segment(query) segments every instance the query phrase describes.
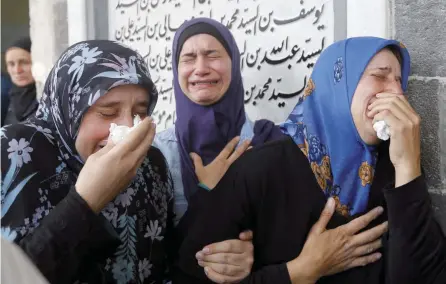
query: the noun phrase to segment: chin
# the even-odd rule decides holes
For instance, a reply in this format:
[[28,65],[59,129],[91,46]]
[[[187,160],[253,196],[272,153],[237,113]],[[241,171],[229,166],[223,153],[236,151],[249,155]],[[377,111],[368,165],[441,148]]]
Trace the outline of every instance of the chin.
[[191,97],[193,98],[192,100],[197,104],[207,106],[211,105],[215,103],[219,100],[218,97],[211,95],[198,95]]
[[367,138],[368,139],[363,139],[366,144],[369,145],[378,145],[381,141],[377,136],[375,132],[373,132],[373,134],[370,133]]
[[23,87],[28,85],[32,83],[33,82],[23,81],[19,81],[16,83],[14,84],[17,85],[19,87]]

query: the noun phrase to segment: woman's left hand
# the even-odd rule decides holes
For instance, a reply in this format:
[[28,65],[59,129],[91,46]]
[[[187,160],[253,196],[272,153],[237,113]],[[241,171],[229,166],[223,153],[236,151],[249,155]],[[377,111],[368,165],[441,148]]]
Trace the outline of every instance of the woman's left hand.
[[252,243],[253,231],[245,231],[240,234],[240,240],[228,240],[206,246],[203,250],[197,253],[196,257],[200,266],[203,267],[208,278],[215,283],[238,283],[250,274],[254,259],[253,256],[254,248]]
[[395,168],[396,177],[395,182],[396,187],[403,185],[411,181],[421,175],[420,152],[420,124],[421,120],[419,116],[411,106],[404,95],[388,93],[381,93],[376,95],[377,99],[369,107],[369,117],[373,117],[373,122],[380,120],[384,120],[389,127],[390,133],[390,143],[389,152],[390,158]]

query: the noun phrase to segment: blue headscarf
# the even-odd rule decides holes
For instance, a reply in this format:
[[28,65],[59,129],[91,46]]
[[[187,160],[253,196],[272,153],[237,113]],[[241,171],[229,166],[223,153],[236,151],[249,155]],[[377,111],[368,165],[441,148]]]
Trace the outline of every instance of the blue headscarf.
[[346,216],[362,213],[366,210],[377,158],[377,146],[369,146],[361,139],[353,121],[351,113],[351,102],[357,86],[370,60],[382,49],[389,46],[395,46],[400,52],[402,59],[402,89],[406,91],[410,69],[410,58],[408,52],[401,42],[372,37],[358,37],[344,40],[334,43],[323,52],[318,60],[305,90],[303,98],[299,101],[286,121],[281,126],[282,131],[291,137],[307,157],[320,187],[328,197],[332,196],[337,202],[337,211]]

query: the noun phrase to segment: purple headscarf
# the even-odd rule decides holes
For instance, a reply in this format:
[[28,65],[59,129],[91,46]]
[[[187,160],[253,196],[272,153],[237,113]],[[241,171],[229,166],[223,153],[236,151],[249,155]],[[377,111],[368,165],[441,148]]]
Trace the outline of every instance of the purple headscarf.
[[[244,90],[240,68],[240,53],[235,40],[231,33],[225,26],[214,20],[206,18],[197,18],[186,22],[179,28],[174,37],[172,59],[173,57],[174,90],[176,102],[176,113],[177,119],[175,125],[181,160],[182,179],[186,198],[190,198],[196,190],[198,182],[193,163],[189,155],[192,152],[197,153],[202,158],[204,166],[212,162],[230,140],[239,135],[246,119],[244,107]],[[200,29],[199,25],[203,25],[203,33],[208,33],[210,26],[214,27],[221,36],[219,40],[224,40],[227,45],[223,44],[232,60],[232,75],[230,84],[228,89],[220,101],[210,106],[201,106],[191,101],[182,91],[178,79],[178,59],[183,43],[180,38],[182,34],[191,27]],[[270,139],[273,133],[280,135],[280,130],[270,121],[259,121],[254,128],[255,135],[252,144],[260,144]]]

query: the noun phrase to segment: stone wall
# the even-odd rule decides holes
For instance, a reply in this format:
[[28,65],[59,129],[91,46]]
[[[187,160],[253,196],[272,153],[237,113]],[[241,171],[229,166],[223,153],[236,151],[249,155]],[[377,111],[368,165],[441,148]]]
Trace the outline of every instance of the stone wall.
[[425,170],[434,208],[443,227],[446,232],[446,35],[445,31],[446,25],[446,1],[442,0],[392,0],[393,32],[393,37],[403,42],[410,52],[412,61],[412,74],[409,84],[409,95],[411,103],[420,114],[422,119],[422,164]]

